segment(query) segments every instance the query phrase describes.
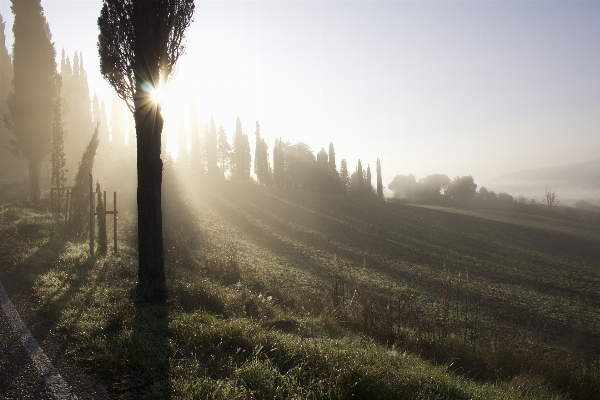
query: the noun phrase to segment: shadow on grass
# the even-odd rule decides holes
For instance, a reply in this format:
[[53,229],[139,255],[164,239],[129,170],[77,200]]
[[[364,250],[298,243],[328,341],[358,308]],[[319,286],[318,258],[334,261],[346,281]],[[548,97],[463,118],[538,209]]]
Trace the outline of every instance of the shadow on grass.
[[171,387],[169,374],[170,352],[168,338],[168,307],[165,300],[150,302],[144,301],[136,292],[134,301],[135,309],[135,315],[133,323],[131,346],[131,353],[134,364],[134,369],[139,369],[137,376],[124,377],[123,385],[127,386],[128,392],[134,392],[146,398],[171,399]]

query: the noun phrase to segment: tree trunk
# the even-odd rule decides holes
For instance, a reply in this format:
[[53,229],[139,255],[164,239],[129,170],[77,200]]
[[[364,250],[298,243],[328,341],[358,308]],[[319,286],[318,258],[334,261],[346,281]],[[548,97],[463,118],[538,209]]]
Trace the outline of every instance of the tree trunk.
[[30,161],[29,165],[30,192],[32,201],[35,204],[39,204],[41,195],[40,188],[41,162],[37,161]]
[[161,196],[162,172],[163,164],[160,157],[161,147],[161,135],[163,127],[163,119],[158,105],[153,105],[152,110],[136,108],[135,117],[136,125],[137,149],[138,190],[137,194],[138,210],[138,234],[139,270],[138,274],[140,294],[145,300],[160,301],[166,299],[166,283],[164,267]]

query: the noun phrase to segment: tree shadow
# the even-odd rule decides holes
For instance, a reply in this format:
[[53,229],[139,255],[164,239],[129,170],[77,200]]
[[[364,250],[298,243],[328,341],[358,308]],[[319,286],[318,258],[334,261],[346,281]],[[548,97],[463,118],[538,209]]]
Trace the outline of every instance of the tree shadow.
[[166,300],[155,300],[151,302],[140,296],[136,289],[134,293],[135,314],[132,332],[131,349],[131,355],[134,362],[133,368],[138,369],[136,376],[132,381],[126,383],[128,387],[144,398],[171,399],[171,387],[169,374],[170,358],[170,352],[168,340],[168,308]]

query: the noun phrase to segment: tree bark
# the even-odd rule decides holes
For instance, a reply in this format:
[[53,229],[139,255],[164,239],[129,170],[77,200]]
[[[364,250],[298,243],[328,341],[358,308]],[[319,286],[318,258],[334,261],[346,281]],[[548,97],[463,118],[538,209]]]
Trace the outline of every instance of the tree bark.
[[41,195],[40,190],[40,186],[41,164],[38,160],[28,162],[29,164],[30,191],[32,202],[35,204],[39,204]]
[[135,113],[137,145],[138,190],[137,194],[138,210],[138,231],[139,273],[138,271],[140,295],[147,300],[160,301],[166,299],[166,283],[164,267],[161,196],[162,174],[163,163],[160,157],[161,147],[161,135],[163,127],[163,119],[160,113],[160,106],[154,105],[149,112],[138,107]]

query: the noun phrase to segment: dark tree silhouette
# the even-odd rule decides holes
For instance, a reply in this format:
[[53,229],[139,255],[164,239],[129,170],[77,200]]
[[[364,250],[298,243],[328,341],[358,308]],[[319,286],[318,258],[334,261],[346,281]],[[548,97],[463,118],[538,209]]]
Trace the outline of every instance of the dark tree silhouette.
[[261,138],[260,131],[260,126],[257,120],[256,125],[256,129],[255,133],[256,137],[255,151],[254,172],[256,174],[257,178],[259,184],[268,185],[271,183],[270,168],[269,163],[268,152],[268,148],[263,138]]
[[53,108],[52,135],[51,158],[51,187],[56,188],[55,197],[55,206],[61,213],[62,209],[62,202],[64,191],[64,187],[66,183],[66,161],[64,147],[64,133],[63,124],[62,101],[61,94],[62,80],[59,74],[56,77],[56,95],[54,99]]
[[372,177],[369,163],[367,169],[366,173],[366,177],[365,192],[367,193],[371,193],[373,189],[372,186]]
[[376,168],[376,172],[377,176],[376,181],[377,179],[376,185],[376,189],[378,197],[383,198],[383,188],[381,170],[381,164],[379,159],[377,159]]
[[336,171],[337,169],[336,163],[334,146],[332,142],[330,142],[329,147],[329,165],[332,170]]
[[426,198],[433,199],[440,197],[442,190],[446,190],[450,183],[450,179],[446,175],[442,174],[433,174],[419,180],[419,195]]
[[[1,14],[0,16],[0,119],[9,112],[6,101],[9,93],[12,87],[13,73],[13,67],[11,59],[5,44],[5,23]],[[15,156],[10,150],[10,140],[13,135],[3,124],[0,124],[0,176],[3,177],[21,175],[27,168],[26,160],[21,157]]]
[[121,98],[126,101],[135,118],[137,143],[138,199],[138,224],[139,280],[140,294],[148,299],[160,300],[166,297],[162,228],[161,189],[163,163],[161,159],[161,135],[163,127],[160,103],[152,99],[152,92],[167,80],[184,49],[183,41],[185,32],[191,22],[194,9],[194,0],[104,0],[98,23],[100,32],[98,44],[101,74],[114,87]]
[[[77,169],[77,161],[87,145],[91,134],[94,130],[95,125],[91,108],[87,75],[83,65],[83,58],[81,53],[75,52],[72,63],[65,55],[63,50],[61,61],[61,65],[63,109],[65,113],[65,130],[69,133],[65,137],[65,151],[68,156],[67,163],[67,169]],[[101,127],[100,136],[100,140],[104,141]]]
[[349,172],[347,166],[347,161],[344,159],[342,159],[340,165],[340,173],[339,173],[342,192],[347,193],[349,189],[350,183],[350,177]]
[[99,136],[99,127],[98,124],[81,158],[76,176],[75,177],[74,185],[72,190],[73,196],[72,210],[69,217],[69,225],[72,232],[80,236],[87,228],[89,221],[87,217],[89,210],[89,197],[88,178],[93,169],[94,161],[99,143],[98,134]]
[[477,184],[475,184],[472,176],[467,176],[459,177],[457,176],[449,185],[445,192],[445,195],[455,200],[466,200],[470,199],[474,197],[476,192]]
[[5,115],[4,121],[6,128],[12,131],[15,138],[11,143],[15,152],[24,156],[29,162],[30,191],[33,203],[38,203],[40,199],[40,182],[41,164],[51,149],[53,101],[55,94],[55,78],[56,74],[55,51],[51,39],[51,34],[39,0],[23,1],[12,0],[11,9],[14,15],[13,32],[14,36],[13,53],[14,76],[13,81],[13,90],[8,97],[8,106],[10,115]]
[[362,193],[364,189],[365,185],[364,181],[365,179],[363,172],[362,165],[360,160],[359,158],[356,173],[356,181],[355,186],[356,184],[356,190],[358,193]]
[[221,173],[224,178],[229,169],[231,153],[231,148],[227,140],[226,132],[222,126],[218,129],[217,138],[217,151],[218,165]]
[[242,133],[241,121],[238,116],[236,123],[236,132],[234,137],[231,163],[232,179],[240,182],[244,182],[250,179],[251,157],[249,144],[247,135]]

